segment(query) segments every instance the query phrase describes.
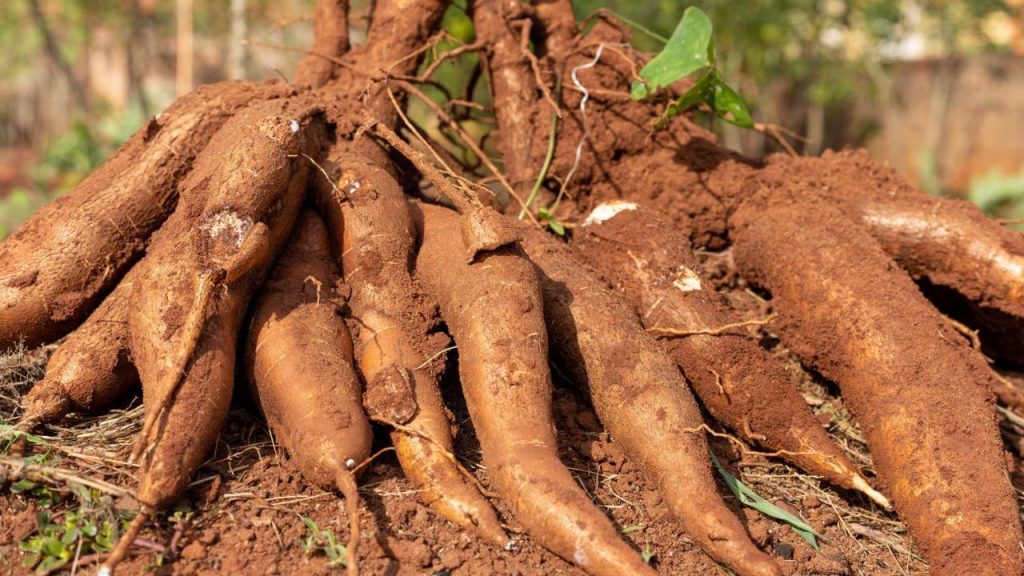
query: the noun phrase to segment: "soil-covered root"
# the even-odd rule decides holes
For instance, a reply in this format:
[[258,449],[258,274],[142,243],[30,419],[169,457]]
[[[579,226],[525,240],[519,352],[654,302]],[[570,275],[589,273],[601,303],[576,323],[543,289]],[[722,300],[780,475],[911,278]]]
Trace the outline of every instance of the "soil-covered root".
[[931,285],[963,295],[971,303],[966,315],[972,323],[983,326],[982,342],[986,350],[996,356],[1022,364],[1021,353],[1024,348],[1024,235],[1000,225],[987,217],[974,206],[963,201],[915,195],[896,199],[880,198],[858,203],[861,220],[883,248],[913,277],[926,279]]
[[523,247],[540,272],[548,334],[559,364],[587,387],[602,423],[625,452],[639,463],[658,486],[670,509],[700,546],[716,560],[745,576],[783,574],[780,566],[752,543],[741,522],[726,506],[716,490],[700,411],[677,367],[651,336],[644,332],[635,312],[604,286],[567,246],[536,230],[524,231]]
[[483,451],[483,458],[493,481],[531,537],[544,546],[594,575],[655,574],[639,555],[623,541],[611,523],[582,492],[558,457],[551,408],[551,387],[541,291],[536,271],[515,244],[478,254],[475,263],[467,264],[458,215],[448,210],[422,204],[422,242],[415,267],[418,279],[439,301],[442,314],[459,348],[460,375],[468,409]]
[[335,61],[348,50],[348,0],[317,0],[313,19],[314,39],[311,49],[297,64],[293,80],[294,84],[319,87],[331,80],[337,65]]
[[318,157],[325,130],[322,115],[302,97],[254,105],[234,117],[219,131],[199,157],[184,187],[178,209],[155,236],[135,285],[129,320],[130,348],[142,381],[146,418],[132,458],[140,459],[138,500],[144,506],[105,565],[108,569],[119,562],[148,515],[175,502],[214,443],[227,414],[233,386],[238,333],[248,301],[287,238],[303,200],[310,157]]
[[128,320],[132,290],[140,268],[136,265],[121,281],[88,318],[63,341],[50,357],[43,380],[36,383],[22,399],[25,409],[18,427],[27,433],[37,426],[58,422],[71,412],[94,412],[104,409],[133,389],[138,384],[138,374],[130,358]]
[[982,348],[990,355],[1021,364],[1021,350],[1024,345],[1024,236],[987,217],[976,207],[966,201],[930,196],[912,187],[892,169],[873,160],[868,152],[861,151],[826,152],[822,157],[769,157],[765,166],[749,176],[759,188],[778,188],[797,187],[830,199],[852,220],[859,222],[902,267],[921,283],[927,296],[944,311],[981,330]]
[[862,427],[873,456],[880,482],[937,575],[969,574],[988,575],[1020,574],[1022,567],[1020,522],[1008,474],[987,378],[989,369],[977,355],[967,353],[961,336],[922,296],[908,275],[898,269],[869,234],[831,205],[782,189],[758,194],[743,204],[732,220],[735,261],[748,279],[772,291],[772,304],[779,315],[773,327],[803,361],[840,386],[845,400]]
[[577,230],[573,242],[580,255],[637,309],[645,329],[662,338],[662,344],[681,369],[708,411],[746,440],[779,452],[781,457],[844,488],[859,490],[887,509],[888,501],[872,488],[815,419],[782,365],[751,339],[740,320],[728,308],[711,283],[701,273],[688,238],[672,221],[652,210],[627,202],[611,202],[598,205]]
[[[395,428],[391,435],[398,459],[408,479],[416,486],[423,501],[439,514],[495,546],[506,547],[510,542],[493,509],[454,458],[451,425],[444,407],[435,366],[443,366],[447,337],[430,334],[435,305],[428,301],[410,274],[415,244],[415,228],[405,195],[389,172],[354,152],[339,149],[332,151],[333,167],[340,173],[329,186],[319,182],[315,190],[318,203],[330,217],[332,231],[351,292],[349,304],[358,341],[360,370],[374,393],[366,395],[377,419]],[[383,407],[371,405],[382,394],[386,396]]]
[[349,511],[351,530],[347,549],[349,574],[356,571],[359,533],[358,493],[353,476],[353,469],[371,456],[372,432],[362,406],[362,385],[353,367],[352,341],[335,298],[334,287],[338,278],[324,223],[315,213],[307,210],[301,214],[291,239],[262,287],[253,309],[244,366],[258,402],[276,439],[290,454],[306,479],[323,488],[335,487],[344,494]]
[[27,347],[59,338],[83,321],[144,251],[147,239],[175,208],[178,185],[189,170],[196,156],[231,115],[251,102],[289,95],[294,89],[282,83],[226,82],[202,87],[181,98],[139,130],[122,148],[74,189],[39,211],[0,244],[0,350],[7,349],[22,339]]
[[[391,393],[398,392],[406,398],[392,396],[386,401],[389,407],[401,407],[398,412],[374,406],[374,416],[383,423],[396,427],[391,436],[398,460],[406,477],[419,491],[421,500],[442,517],[475,534],[488,544],[508,550],[515,544],[505,532],[490,504],[455,458],[450,422],[431,362],[443,360],[443,354],[438,358],[427,359],[407,342],[402,325],[389,316],[370,310],[357,317],[361,327],[363,353],[359,357],[360,369],[372,386]],[[398,416],[405,412],[404,405],[416,410],[404,423]],[[410,366],[418,358],[419,364]]]

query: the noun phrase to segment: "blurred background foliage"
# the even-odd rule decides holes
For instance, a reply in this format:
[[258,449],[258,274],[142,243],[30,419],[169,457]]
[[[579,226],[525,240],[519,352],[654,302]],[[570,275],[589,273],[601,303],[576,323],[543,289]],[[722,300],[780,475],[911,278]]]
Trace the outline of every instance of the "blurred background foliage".
[[[642,50],[657,51],[662,44],[642,29],[667,38],[688,5],[699,5],[714,22],[720,72],[748,99],[756,120],[778,124],[807,138],[797,148],[808,155],[849,146],[865,146],[917,185],[933,193],[966,197],[1005,219],[1024,219],[1024,141],[1017,134],[1024,123],[1024,0],[753,0],[741,3],[724,0],[574,0],[579,19],[605,8],[635,24],[634,44]],[[0,72],[6,80],[0,84],[0,237],[8,232],[33,211],[86,176],[152,114],[195,85],[224,79],[287,76],[311,39],[312,0],[6,0],[0,3]],[[435,77],[441,87],[425,89],[436,103],[452,98],[486,101],[487,85],[473,54],[440,68]],[[442,129],[429,106],[412,98],[409,115],[429,133],[451,144],[449,151],[470,167],[479,160],[455,144],[458,138]],[[724,144],[753,156],[776,151],[760,134],[715,123]],[[473,28],[460,0],[446,14],[445,27],[452,39],[438,50],[473,40]],[[484,137],[493,122],[488,112],[457,105],[444,107],[474,136]],[[352,41],[361,41],[372,2],[352,0]]]

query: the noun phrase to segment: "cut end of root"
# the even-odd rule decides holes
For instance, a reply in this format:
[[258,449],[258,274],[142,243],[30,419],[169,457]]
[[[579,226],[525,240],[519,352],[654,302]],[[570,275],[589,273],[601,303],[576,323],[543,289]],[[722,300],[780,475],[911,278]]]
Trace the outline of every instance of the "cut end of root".
[[617,200],[602,203],[595,207],[581,225],[586,226],[602,223],[612,218],[620,212],[636,210],[639,206],[635,203],[626,201]]
[[870,486],[868,482],[860,474],[854,474],[852,480],[852,485],[854,489],[864,494],[879,506],[887,510],[891,510],[892,506],[889,500],[882,494]]
[[464,243],[467,247],[467,259],[469,263],[473,263],[478,253],[494,250],[504,246],[514,244],[521,239],[520,233],[512,227],[496,212],[488,208],[481,207],[469,211],[462,217],[462,234]]

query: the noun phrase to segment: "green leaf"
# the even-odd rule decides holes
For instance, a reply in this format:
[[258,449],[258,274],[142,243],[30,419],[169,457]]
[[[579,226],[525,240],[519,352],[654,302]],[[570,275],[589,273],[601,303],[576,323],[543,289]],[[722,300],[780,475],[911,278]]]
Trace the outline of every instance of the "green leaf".
[[651,561],[656,555],[650,547],[649,543],[645,543],[643,550],[642,549],[641,554],[642,560],[649,565]]
[[547,223],[548,227],[559,236],[565,236],[565,227],[561,222],[556,219],[547,206],[542,206],[538,211],[538,217]]
[[52,525],[52,521],[49,512],[43,510],[38,513],[36,518],[37,530],[41,532],[45,530]]
[[[632,99],[637,100],[641,100],[651,93],[648,87],[645,83],[638,81],[632,83],[630,91],[630,95]],[[4,236],[0,235],[0,239]]]
[[42,550],[47,556],[60,556],[65,550],[65,545],[57,538],[50,536],[45,539],[43,543]]
[[663,50],[645,66],[639,73],[649,86],[634,84],[630,94],[635,98],[647,96],[649,90],[657,90],[706,67],[714,67],[714,46],[712,38],[712,24],[706,14],[698,8],[690,6],[686,9],[681,20]]
[[33,568],[39,561],[41,557],[37,552],[36,554],[32,554],[25,557],[22,562],[22,566],[26,568]]
[[93,549],[97,551],[107,551],[111,550],[114,542],[114,524],[109,522],[104,522],[102,525],[102,529],[93,542]]
[[29,492],[39,486],[39,484],[29,480],[23,478],[11,484],[10,489],[12,493],[18,493]]
[[714,453],[709,451],[712,460],[715,467],[721,475],[729,488],[741,503],[777,520],[787,523],[814,548],[818,549],[816,537],[820,537],[811,526],[802,519],[777,507],[760,496],[730,473],[721,465]]
[[668,113],[671,116],[685,111],[697,106],[702,103],[709,103],[712,98],[714,88],[716,84],[716,72],[712,69],[707,69],[701,76],[690,90],[683,94],[671,108]]
[[716,72],[712,95],[711,107],[719,117],[728,122],[743,128],[753,128],[754,124],[746,104],[740,95],[724,82]]
[[642,530],[646,527],[642,524],[636,524],[623,527],[620,533],[624,534],[628,534]]
[[69,553],[61,556],[46,556],[36,569],[36,574],[48,574],[55,571],[68,563],[70,559]]
[[37,553],[41,552],[42,544],[42,538],[37,536],[24,541],[19,542],[19,549],[25,552]]
[[709,68],[705,70],[695,84],[674,103],[670,106],[656,124],[657,129],[663,128],[670,118],[711,100],[716,75],[714,70]]

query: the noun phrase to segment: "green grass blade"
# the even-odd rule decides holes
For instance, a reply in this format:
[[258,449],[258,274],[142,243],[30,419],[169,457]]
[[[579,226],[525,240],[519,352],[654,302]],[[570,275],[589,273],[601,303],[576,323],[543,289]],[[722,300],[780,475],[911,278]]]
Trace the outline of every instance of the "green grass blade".
[[788,524],[814,548],[818,549],[817,538],[821,536],[808,524],[802,519],[772,504],[759,495],[726,470],[720,463],[714,453],[709,451],[713,464],[723,478],[729,488],[741,503],[758,511],[767,516]]

